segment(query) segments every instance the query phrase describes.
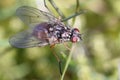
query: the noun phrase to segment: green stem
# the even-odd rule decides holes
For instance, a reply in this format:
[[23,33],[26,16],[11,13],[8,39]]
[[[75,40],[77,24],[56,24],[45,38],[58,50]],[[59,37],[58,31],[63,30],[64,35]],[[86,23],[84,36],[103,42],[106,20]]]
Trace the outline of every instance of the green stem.
[[72,46],[70,53],[66,62],[65,67],[63,71],[63,73],[60,80],[64,80],[64,77],[67,70],[69,64],[71,60],[72,54],[75,46]]
[[72,18],[77,16],[86,12],[87,11],[81,11],[79,12],[74,14],[67,18],[61,20],[62,22],[67,21]]
[[53,0],[49,0],[49,1],[56,11],[62,18],[65,18],[64,14],[62,12],[57,6],[54,2]]

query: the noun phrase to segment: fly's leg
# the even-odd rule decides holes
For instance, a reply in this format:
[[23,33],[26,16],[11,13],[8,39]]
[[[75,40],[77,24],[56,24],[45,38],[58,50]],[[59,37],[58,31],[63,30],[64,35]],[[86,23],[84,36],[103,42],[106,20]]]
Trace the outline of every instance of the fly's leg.
[[67,50],[68,48],[69,52],[71,50],[68,46],[67,44],[63,43],[63,44]]
[[54,47],[56,42],[59,42],[58,41],[57,39],[56,41],[55,40],[53,44],[50,44],[50,47],[54,56],[56,57],[57,61],[58,61],[60,74],[62,75],[62,68],[61,67],[62,63],[59,57],[53,50]]
[[61,76],[62,74],[62,68],[61,67],[62,63],[59,57],[58,56],[53,50],[54,45],[51,45],[50,47],[52,50],[53,55],[55,56],[59,64],[59,69]]
[[53,44],[49,46],[51,47],[49,48],[53,48],[55,45],[56,44]]

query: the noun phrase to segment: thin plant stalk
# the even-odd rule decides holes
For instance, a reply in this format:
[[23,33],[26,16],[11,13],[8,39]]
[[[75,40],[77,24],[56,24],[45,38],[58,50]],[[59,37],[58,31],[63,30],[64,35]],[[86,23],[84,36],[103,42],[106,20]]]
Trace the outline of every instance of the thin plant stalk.
[[72,47],[69,55],[64,68],[63,73],[60,80],[64,80],[64,77],[68,67],[71,60],[72,55],[73,51],[75,48],[74,44]]
[[62,19],[66,17],[65,16],[62,12],[57,6],[54,2],[53,0],[49,0],[49,1],[56,11],[60,16]]
[[[79,0],[76,0],[76,6],[75,13],[78,13],[80,10]],[[72,20],[72,27],[74,24],[76,19],[76,15]]]
[[79,12],[74,14],[64,19],[62,19],[62,22],[67,21],[70,19],[75,17],[86,12],[87,11],[81,11]]

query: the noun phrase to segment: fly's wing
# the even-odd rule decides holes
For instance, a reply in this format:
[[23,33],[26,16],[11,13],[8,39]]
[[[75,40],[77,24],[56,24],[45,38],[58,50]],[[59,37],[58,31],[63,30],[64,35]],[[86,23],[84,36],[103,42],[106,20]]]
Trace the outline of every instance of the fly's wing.
[[28,31],[24,31],[19,33],[15,35],[9,39],[9,42],[12,46],[20,48],[25,48],[36,47],[40,46],[39,47],[48,45],[48,43],[45,39],[41,40],[39,40],[33,36],[30,30],[26,30]]
[[56,18],[52,15],[46,12],[44,12],[38,9],[31,7],[25,6],[21,6],[23,7],[18,8],[16,12],[16,15],[27,25],[34,27],[34,26],[43,22],[54,22],[54,20],[58,19]]

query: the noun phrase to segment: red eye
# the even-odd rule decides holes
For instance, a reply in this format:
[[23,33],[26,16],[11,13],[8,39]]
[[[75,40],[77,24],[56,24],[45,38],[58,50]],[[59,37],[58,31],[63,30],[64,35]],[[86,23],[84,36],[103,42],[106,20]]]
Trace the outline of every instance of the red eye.
[[76,37],[72,37],[71,41],[74,43],[77,42],[78,38]]
[[79,29],[75,28],[74,27],[74,31],[80,32]]

